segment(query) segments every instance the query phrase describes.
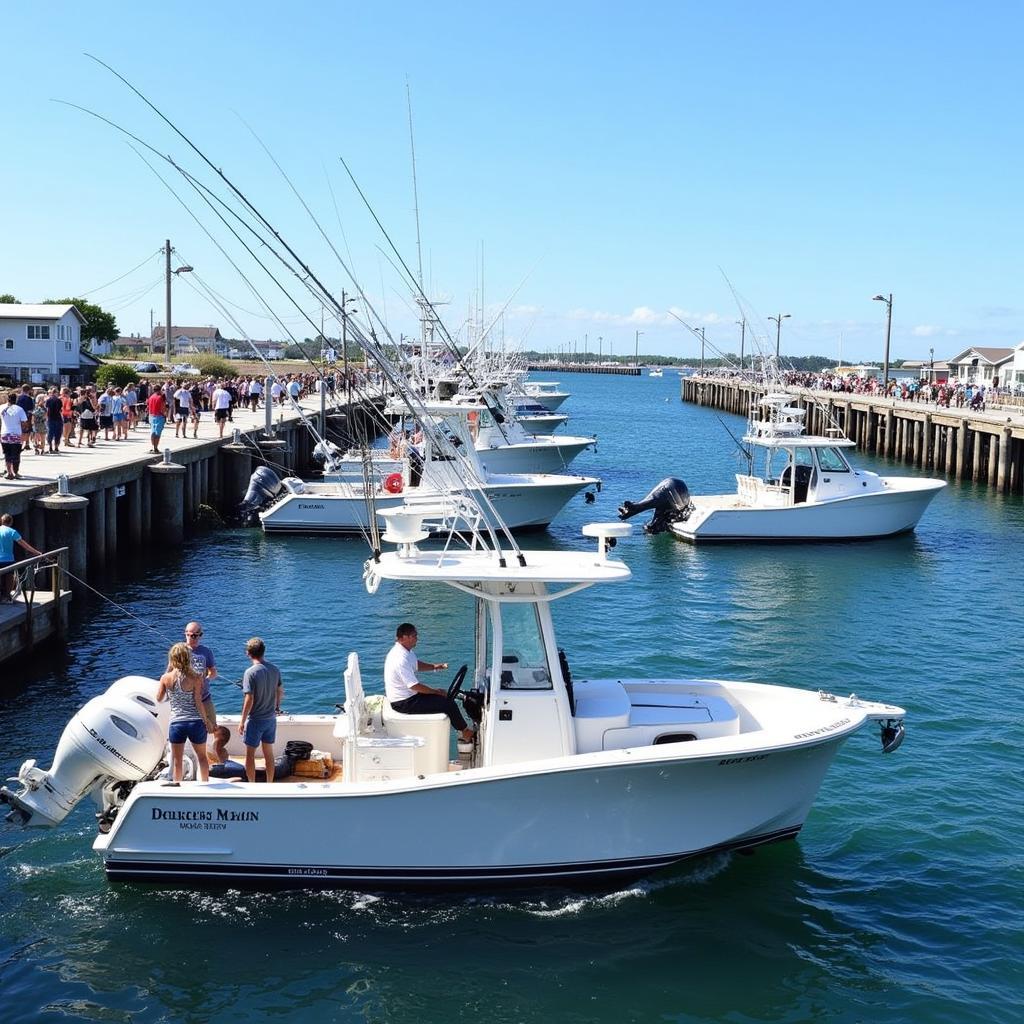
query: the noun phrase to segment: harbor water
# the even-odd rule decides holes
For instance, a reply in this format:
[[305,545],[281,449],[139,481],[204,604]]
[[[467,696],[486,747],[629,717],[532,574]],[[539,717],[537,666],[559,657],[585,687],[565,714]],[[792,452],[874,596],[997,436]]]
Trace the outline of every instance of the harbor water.
[[[592,589],[555,605],[556,625],[576,676],[712,676],[791,684],[890,701],[908,708],[908,738],[898,753],[883,755],[875,731],[864,730],[842,747],[799,838],[754,853],[701,858],[642,882],[588,895],[562,891],[414,896],[347,891],[271,893],[108,885],[91,846],[96,826],[87,801],[55,832],[27,832],[0,824],[0,1020],[9,1021],[171,1021],[558,1022],[1010,1022],[1024,1019],[1024,826],[1021,814],[1024,663],[1021,634],[1024,503],[953,482],[934,501],[913,535],[862,544],[699,547],[637,532],[616,549],[634,570],[631,581]],[[76,598],[67,648],[5,670],[0,695],[0,770],[9,777],[28,756],[47,766],[62,728],[83,702],[126,673],[157,675],[188,618],[200,619],[221,671],[213,693],[220,710],[238,713],[246,638],[260,634],[285,680],[287,712],[331,711],[342,698],[341,672],[348,650],[359,651],[367,690],[380,690],[380,667],[398,621],[417,622],[421,657],[457,666],[469,658],[460,596],[385,583],[372,598],[360,583],[363,543],[348,539],[271,537],[241,529],[210,532],[113,573],[102,589],[115,602]],[[613,517],[622,499],[637,499],[664,476],[680,476],[694,493],[730,491],[742,462],[724,426],[739,435],[741,420],[680,402],[677,374],[661,378],[565,375],[571,434],[596,433],[600,441],[572,467],[605,480],[593,506],[577,498],[549,531],[527,542],[582,547],[581,524]],[[902,474],[913,470],[858,455],[865,468]],[[471,830],[474,822],[438,820],[436,829]],[[315,848],[320,836],[295,834],[295,845]]]

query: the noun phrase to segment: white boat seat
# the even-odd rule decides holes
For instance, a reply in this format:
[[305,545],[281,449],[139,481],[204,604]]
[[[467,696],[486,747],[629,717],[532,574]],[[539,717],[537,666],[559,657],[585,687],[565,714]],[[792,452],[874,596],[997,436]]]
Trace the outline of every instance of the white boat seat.
[[385,698],[382,708],[382,723],[385,734],[390,737],[412,736],[423,739],[423,745],[416,748],[414,756],[416,775],[423,775],[447,772],[450,748],[451,725],[447,715],[443,713],[425,714],[405,714],[394,709]]

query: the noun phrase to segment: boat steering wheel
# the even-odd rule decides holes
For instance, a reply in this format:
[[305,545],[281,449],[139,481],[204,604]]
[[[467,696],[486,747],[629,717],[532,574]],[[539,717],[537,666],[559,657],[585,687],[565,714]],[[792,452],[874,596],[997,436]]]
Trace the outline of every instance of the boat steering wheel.
[[451,700],[458,696],[461,691],[468,669],[468,664],[463,664],[456,673],[447,691],[447,698]]

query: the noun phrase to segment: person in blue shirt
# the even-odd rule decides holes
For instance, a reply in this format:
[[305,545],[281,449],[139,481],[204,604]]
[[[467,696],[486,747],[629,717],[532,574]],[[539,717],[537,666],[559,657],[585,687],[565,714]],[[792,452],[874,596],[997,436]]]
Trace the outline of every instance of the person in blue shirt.
[[9,514],[5,514],[0,517],[0,575],[0,603],[10,603],[13,599],[13,593],[14,574],[4,571],[15,562],[14,553],[14,544],[18,545],[31,555],[43,554],[24,540],[19,532],[13,528],[13,517]]

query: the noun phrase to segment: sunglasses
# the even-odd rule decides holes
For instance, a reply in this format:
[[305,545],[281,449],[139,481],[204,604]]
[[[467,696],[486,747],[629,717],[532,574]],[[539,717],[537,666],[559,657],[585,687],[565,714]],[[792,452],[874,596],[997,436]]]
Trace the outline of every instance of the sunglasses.
[[186,632],[185,635],[191,637],[199,637],[203,635],[202,631],[197,632]]

